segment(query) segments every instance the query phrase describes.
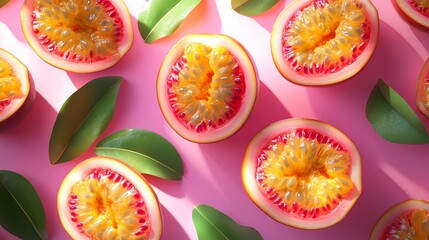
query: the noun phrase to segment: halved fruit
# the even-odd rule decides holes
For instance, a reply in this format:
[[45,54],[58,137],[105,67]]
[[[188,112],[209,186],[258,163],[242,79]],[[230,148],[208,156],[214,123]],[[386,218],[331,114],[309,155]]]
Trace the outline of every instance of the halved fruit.
[[0,49],[0,124],[2,125],[6,122],[12,121],[11,117],[16,115],[31,104],[34,98],[34,92],[29,90],[32,88],[31,81],[27,67],[13,55],[5,50]]
[[417,88],[417,95],[416,102],[418,109],[425,117],[429,119],[429,58],[428,58],[423,66],[418,79]]
[[273,27],[271,38],[271,47],[272,55],[275,65],[284,78],[294,83],[304,85],[327,85],[340,82],[350,78],[357,74],[367,63],[375,50],[378,38],[379,28],[379,19],[377,10],[369,0],[297,0],[287,5],[279,15]]
[[190,34],[177,43],[170,51],[164,60],[158,74],[157,83],[157,95],[160,108],[169,125],[182,137],[192,142],[205,143],[220,141],[232,135],[240,129],[252,111],[256,99],[258,88],[258,82],[254,66],[250,57],[244,47],[230,36],[211,34]]
[[409,20],[409,21],[417,26],[427,29],[429,29],[429,1],[425,0],[392,0],[394,6],[401,16],[405,17],[405,19]]
[[72,169],[63,181],[59,190],[57,201],[58,212],[62,225],[69,235],[74,239],[160,239],[162,228],[162,222],[158,200],[152,188],[142,175],[127,165],[117,160],[104,157],[93,157],[82,162]]
[[38,55],[48,63],[58,68],[73,72],[96,72],[110,67],[117,63],[129,50],[133,42],[133,34],[130,15],[126,6],[122,0],[89,0],[85,1],[79,0],[25,0],[21,13],[21,24],[24,35],[29,44]]
[[379,218],[371,232],[369,240],[387,240],[391,239],[400,240],[424,240],[429,239],[429,202],[414,199],[412,200],[407,200],[397,204],[389,209]]
[[294,227],[304,229],[318,229],[328,227],[335,224],[345,217],[360,195],[361,191],[361,161],[359,153],[352,141],[335,127],[326,123],[310,119],[291,118],[273,123],[258,133],[250,142],[245,153],[242,169],[242,179],[246,192],[254,203],[269,216],[281,223]]

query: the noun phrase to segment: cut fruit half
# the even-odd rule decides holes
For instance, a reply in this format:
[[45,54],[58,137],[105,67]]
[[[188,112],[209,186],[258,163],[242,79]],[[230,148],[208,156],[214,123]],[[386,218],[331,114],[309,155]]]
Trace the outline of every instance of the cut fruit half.
[[58,68],[73,72],[96,72],[110,67],[117,63],[129,50],[133,42],[133,34],[130,15],[126,6],[122,0],[90,0],[86,1],[76,0],[25,0],[21,13],[21,24],[24,35],[29,44],[38,55],[48,63]]
[[377,10],[369,0],[297,0],[287,5],[279,15],[273,27],[271,35],[271,49],[274,62],[282,76],[293,83],[304,85],[328,85],[343,81],[352,77],[362,70],[372,56],[377,44],[379,29],[379,19]]
[[420,27],[424,28],[429,31],[429,1],[425,0],[392,0],[393,4],[395,8],[399,13],[402,16],[413,24]]
[[152,188],[142,175],[127,165],[117,160],[104,157],[95,157],[86,160],[75,166],[63,181],[59,190],[57,201],[58,211],[62,225],[69,235],[74,239],[160,239],[162,228],[162,222],[158,200]]
[[250,142],[245,153],[242,170],[242,179],[246,192],[254,203],[269,216],[281,223],[294,227],[304,229],[318,229],[332,226],[345,217],[360,195],[361,191],[361,159],[357,149],[350,139],[337,129],[326,123],[309,119],[292,118],[274,123],[260,131]]
[[416,102],[418,109],[425,117],[429,119],[429,58],[428,58],[423,66],[418,79],[417,88],[417,95]]
[[181,136],[190,141],[200,143],[206,143],[219,141],[231,136],[244,124],[251,112],[255,103],[258,89],[258,82],[254,66],[250,57],[242,45],[227,35],[205,34],[191,34],[179,41],[170,51],[164,60],[158,74],[157,83],[157,91],[158,103],[165,118],[171,127]]
[[371,232],[369,240],[388,240],[392,239],[399,240],[424,240],[429,239],[429,202],[414,199],[412,200],[407,200],[397,204],[389,209],[379,218]]
[[6,50],[0,49],[0,124],[2,125],[8,120],[12,120],[11,117],[15,115],[32,102],[34,96],[30,96],[31,90],[31,81],[27,67],[13,55]]

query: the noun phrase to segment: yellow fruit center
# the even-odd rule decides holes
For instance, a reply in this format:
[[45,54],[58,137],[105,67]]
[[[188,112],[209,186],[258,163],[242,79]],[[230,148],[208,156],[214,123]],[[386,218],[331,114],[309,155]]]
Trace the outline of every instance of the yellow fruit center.
[[117,53],[119,44],[123,33],[123,24],[115,7],[107,0],[36,0],[33,13],[33,31],[39,40],[41,45],[48,51],[62,57],[67,60],[77,62],[93,62],[102,60],[111,57]]
[[79,231],[91,239],[101,239],[105,240],[112,239],[147,239],[150,232],[150,228],[151,224],[144,200],[136,188],[125,178],[112,170],[106,169],[95,169],[84,178],[73,185],[69,198],[69,207],[71,216],[71,220]]
[[242,103],[242,98],[245,91],[244,76],[239,64],[233,55],[231,55],[227,48],[221,46],[213,48],[207,45],[199,43],[191,43],[184,49],[183,56],[179,58],[172,67],[170,74],[167,80],[170,105],[179,120],[187,127],[197,132],[205,132],[220,127],[229,119],[236,115]]
[[11,65],[4,59],[0,57],[0,112],[4,110],[11,102],[13,100],[21,97],[22,93],[21,90],[21,83],[20,81],[15,75]]
[[427,0],[409,0],[409,2],[412,7],[423,15],[427,17],[429,17],[429,1]]
[[271,140],[269,144],[260,152],[258,159],[258,165],[256,173],[256,178],[261,190],[272,203],[285,212],[293,215],[305,218],[316,218],[332,211],[339,203],[354,187],[353,183],[350,176],[350,158],[346,150],[336,141],[313,130],[307,129],[298,129],[290,133],[283,134]]
[[337,72],[355,61],[363,51],[368,44],[370,36],[370,30],[368,25],[364,7],[358,0],[315,0],[308,6],[296,12],[286,25],[283,35],[283,56],[286,62],[294,68],[296,72],[305,75],[316,75]]
[[422,240],[429,239],[429,212],[424,209],[414,209],[409,213],[404,216],[398,218],[393,222],[391,226],[389,226],[381,240],[387,240],[391,239],[400,240]]

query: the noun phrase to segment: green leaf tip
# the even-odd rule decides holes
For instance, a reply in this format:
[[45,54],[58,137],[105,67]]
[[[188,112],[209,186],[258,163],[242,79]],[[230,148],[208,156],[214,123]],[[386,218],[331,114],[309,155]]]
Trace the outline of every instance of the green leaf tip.
[[402,144],[422,144],[429,143],[429,137],[423,124],[417,115],[404,99],[381,79],[380,79],[374,87],[368,99],[366,106],[366,117],[378,134],[390,142]]
[[138,17],[138,25],[139,31],[142,37],[146,43],[151,43],[159,39],[170,35],[175,32],[180,25],[183,21],[189,14],[202,0],[171,0],[167,1],[163,0],[151,0],[144,5],[143,9],[140,13]]
[[125,129],[120,131],[116,132],[100,141],[95,148],[95,153],[100,156],[106,156],[118,159],[128,164],[141,173],[148,174],[162,178],[172,180],[181,180],[184,171],[181,157],[173,145],[164,138],[158,134],[147,130],[139,129]]
[[109,76],[95,79],[89,82],[72,94],[63,104],[59,112],[54,125],[50,139],[49,146],[49,154],[51,164],[64,163],[72,160],[76,158],[88,149],[94,142],[105,130],[113,117],[117,94],[124,78],[116,76]]
[[199,239],[210,240],[223,240],[221,239],[230,240],[261,240],[263,239],[259,232],[255,229],[251,227],[241,225],[237,223],[231,218],[225,214],[214,208],[210,206],[202,204],[198,206],[193,209],[192,216],[195,228]]
[[270,9],[280,1],[278,0],[263,0],[265,1],[257,0],[231,0],[231,7],[238,13],[242,15],[249,16],[255,16],[263,13],[269,10]]

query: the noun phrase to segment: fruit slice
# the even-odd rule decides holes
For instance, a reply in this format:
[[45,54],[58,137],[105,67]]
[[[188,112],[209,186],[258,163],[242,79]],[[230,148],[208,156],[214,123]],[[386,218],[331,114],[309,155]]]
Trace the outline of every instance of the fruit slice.
[[162,223],[157,197],[149,184],[143,176],[127,165],[114,159],[103,157],[95,157],[86,160],[76,166],[64,179],[58,192],[57,204],[59,216],[64,228],[73,239],[160,239]]
[[40,57],[48,63],[61,69],[74,72],[96,72],[110,67],[117,63],[126,53],[130,48],[133,42],[133,34],[130,15],[126,6],[122,0],[90,0],[86,1],[76,0],[25,0],[21,13],[21,23],[23,32],[29,44]]
[[10,53],[0,48],[0,124],[5,122],[31,102],[29,97],[31,85],[30,83],[30,79],[27,67],[14,56]]
[[417,96],[416,101],[418,109],[422,114],[429,119],[429,58],[428,58],[423,67],[421,71],[418,79],[417,88]]
[[257,96],[258,84],[255,69],[250,57],[242,45],[235,40],[225,35],[206,34],[206,35],[191,34],[182,39],[173,47],[164,60],[158,74],[157,83],[157,93],[159,105],[166,120],[175,131],[184,138],[192,142],[207,143],[222,140],[234,134],[244,124],[252,110]]
[[400,13],[400,15],[404,17],[412,23],[416,25],[424,28],[429,29],[429,1],[425,0],[392,0],[393,4],[394,5],[396,10]]
[[279,222],[301,229],[319,229],[333,225],[343,219],[360,195],[361,191],[361,162],[359,153],[352,141],[341,132],[329,124],[314,120],[308,119],[291,118],[273,123],[261,131],[250,141],[245,154],[242,169],[242,179],[246,192],[255,204],[268,215]]
[[272,55],[275,65],[284,78],[294,83],[304,85],[327,85],[340,82],[350,78],[356,74],[367,64],[375,49],[378,37],[379,25],[379,20],[377,11],[370,0],[297,0],[287,5],[278,17],[274,25],[271,36],[271,47]]
[[369,240],[387,240],[391,239],[400,240],[422,240],[429,239],[429,202],[413,199],[415,200],[408,200],[401,202],[389,209],[379,218],[371,232]]

